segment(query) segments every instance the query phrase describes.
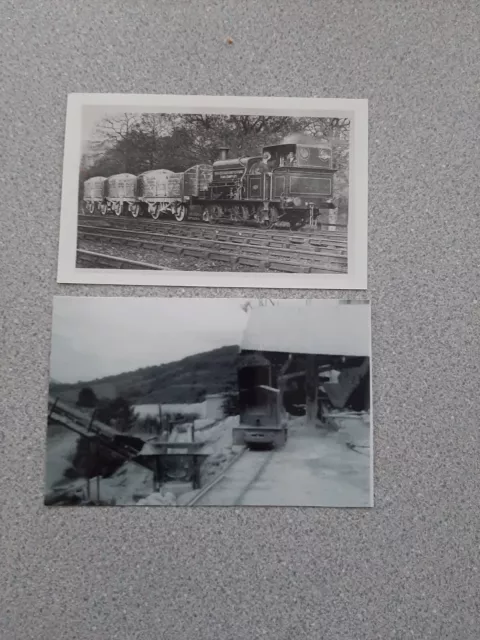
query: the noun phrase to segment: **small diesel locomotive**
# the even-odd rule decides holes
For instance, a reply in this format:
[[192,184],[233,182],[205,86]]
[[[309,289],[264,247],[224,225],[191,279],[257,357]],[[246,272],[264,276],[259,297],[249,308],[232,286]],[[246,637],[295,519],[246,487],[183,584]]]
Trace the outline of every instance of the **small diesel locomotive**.
[[83,205],[85,213],[100,213],[104,215],[112,211],[115,215],[130,214],[135,218],[141,215],[150,215],[154,220],[165,214],[181,222],[191,218],[210,223],[226,218],[240,223],[253,220],[270,228],[280,222],[289,224],[292,231],[308,224],[313,225],[320,212],[336,208],[333,199],[333,183],[336,170],[333,166],[331,146],[313,139],[311,143],[305,144],[293,143],[264,146],[261,156],[228,159],[228,147],[220,148],[220,159],[211,165],[197,165],[184,172],[176,173],[163,169],[146,172],[137,177],[130,174],[122,174],[108,178],[96,177],[85,180]]

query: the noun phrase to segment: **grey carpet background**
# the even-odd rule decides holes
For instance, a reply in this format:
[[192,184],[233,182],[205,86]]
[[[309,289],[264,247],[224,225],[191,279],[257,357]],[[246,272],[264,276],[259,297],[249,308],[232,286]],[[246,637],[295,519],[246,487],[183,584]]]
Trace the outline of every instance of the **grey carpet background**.
[[[208,640],[361,640],[365,639],[474,640],[478,639],[478,535],[479,327],[478,136],[480,6],[476,0],[339,0],[329,3],[311,0],[145,1],[4,0],[0,4],[2,50],[0,117],[1,194],[0,275],[1,292],[0,433],[0,639],[5,640],[142,640],[158,638]],[[370,113],[369,250],[369,292],[373,305],[375,464],[375,509],[360,511],[308,509],[48,509],[42,506],[43,455],[52,294],[233,296],[265,294],[252,291],[60,286],[55,283],[66,95],[70,92],[130,92],[345,97],[368,97]],[[336,295],[295,291],[286,295]]]

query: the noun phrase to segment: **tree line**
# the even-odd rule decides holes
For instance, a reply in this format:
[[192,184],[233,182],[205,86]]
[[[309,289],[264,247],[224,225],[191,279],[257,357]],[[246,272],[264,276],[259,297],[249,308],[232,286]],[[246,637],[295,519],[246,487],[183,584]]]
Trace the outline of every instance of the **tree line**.
[[104,117],[98,124],[88,150],[82,157],[80,176],[81,184],[90,177],[99,175],[106,176],[125,172],[137,175],[145,171],[155,169],[168,169],[175,172],[181,172],[196,164],[205,163],[211,164],[218,159],[218,148],[224,146],[229,147],[231,157],[253,156],[261,154],[262,147],[286,141],[292,136],[314,137],[320,141],[328,141],[333,143],[333,158],[337,168],[340,189],[348,176],[348,140],[350,129],[350,120],[341,118],[327,118],[251,115],[179,114],[146,113],[140,114],[124,113]]

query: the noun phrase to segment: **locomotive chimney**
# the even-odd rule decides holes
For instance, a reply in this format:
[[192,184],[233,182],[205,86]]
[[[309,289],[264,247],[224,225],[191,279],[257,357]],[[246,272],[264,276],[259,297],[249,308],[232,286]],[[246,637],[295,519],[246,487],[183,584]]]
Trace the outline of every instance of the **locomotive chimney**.
[[223,147],[219,147],[219,159],[223,161],[228,159],[229,146],[221,146]]

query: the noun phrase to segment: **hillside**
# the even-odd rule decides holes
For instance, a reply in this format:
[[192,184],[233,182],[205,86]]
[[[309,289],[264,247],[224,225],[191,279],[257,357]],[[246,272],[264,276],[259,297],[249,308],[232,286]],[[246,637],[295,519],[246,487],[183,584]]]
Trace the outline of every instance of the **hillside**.
[[207,352],[192,355],[177,361],[89,381],[84,381],[74,384],[59,384],[51,381],[50,394],[71,402],[76,402],[79,390],[83,387],[92,387],[98,397],[113,397],[118,394],[135,404],[176,403],[194,403],[203,400],[205,394],[220,393],[236,384],[236,361],[238,353],[238,346],[227,346]]

